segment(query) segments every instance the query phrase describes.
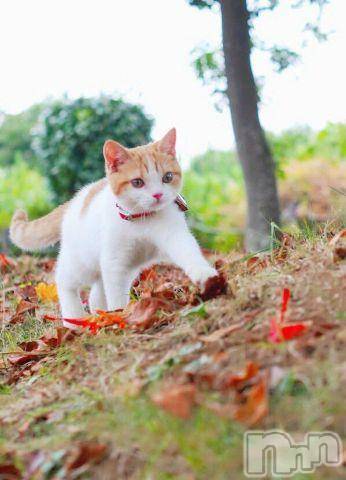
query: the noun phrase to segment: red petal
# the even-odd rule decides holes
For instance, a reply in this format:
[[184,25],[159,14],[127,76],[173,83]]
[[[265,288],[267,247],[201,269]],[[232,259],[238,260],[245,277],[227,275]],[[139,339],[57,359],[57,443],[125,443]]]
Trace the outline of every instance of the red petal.
[[290,340],[302,334],[308,329],[308,324],[298,323],[296,324],[292,324],[284,326],[281,329],[284,340]]
[[96,334],[98,331],[100,327],[96,322],[81,318],[74,319],[70,319],[64,318],[64,321],[72,324],[78,326],[85,328],[89,328],[89,329],[92,334]]
[[89,320],[88,320],[81,318],[64,318],[63,320],[66,322],[70,323],[74,325],[84,327],[88,327],[90,324]]
[[288,341],[297,337],[301,335],[306,332],[310,325],[309,322],[283,325],[278,325],[275,318],[272,318],[271,321],[270,334],[269,332],[268,340],[273,343],[281,343],[285,341]]
[[282,295],[282,303],[280,317],[280,322],[282,323],[284,320],[285,314],[287,310],[288,303],[290,298],[290,291],[288,288],[284,288]]

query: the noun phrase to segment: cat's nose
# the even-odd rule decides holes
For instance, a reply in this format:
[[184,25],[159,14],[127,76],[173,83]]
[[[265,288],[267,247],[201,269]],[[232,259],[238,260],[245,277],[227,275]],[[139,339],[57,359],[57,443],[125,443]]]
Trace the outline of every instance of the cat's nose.
[[163,193],[159,192],[160,193],[156,193],[152,195],[153,197],[154,198],[159,202],[163,195]]

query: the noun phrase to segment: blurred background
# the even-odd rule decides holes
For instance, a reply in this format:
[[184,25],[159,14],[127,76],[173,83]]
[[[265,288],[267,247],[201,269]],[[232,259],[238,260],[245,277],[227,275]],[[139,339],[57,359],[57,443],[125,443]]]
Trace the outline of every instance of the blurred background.
[[[210,0],[85,0],[81,1],[5,0],[0,5],[0,243],[0,249],[7,249],[7,229],[15,208],[26,207],[31,219],[44,214],[73,195],[80,187],[103,176],[102,144],[110,136],[130,148],[158,138],[174,125],[177,129],[179,158],[185,171],[184,194],[190,205],[189,221],[203,247],[223,251],[243,247],[249,222],[249,209],[254,202],[252,166],[265,165],[260,170],[277,197],[275,179],[278,186],[282,228],[288,231],[315,229],[326,222],[345,223],[346,151],[345,86],[346,72],[343,62],[346,40],[344,24],[346,5],[343,0],[237,0],[233,2]],[[247,15],[244,32],[250,39],[252,71],[237,55],[237,46],[247,47],[242,31],[231,30],[245,11]],[[252,212],[253,217],[265,222],[269,229],[280,221],[277,213],[266,213],[264,204],[263,212]],[[262,161],[251,148],[251,140],[263,127],[265,138],[258,137],[265,153]],[[246,127],[249,103],[254,120]],[[261,247],[261,242],[250,242],[250,249]],[[251,76],[253,72],[256,99],[252,93]],[[257,110],[260,122],[256,123]]]

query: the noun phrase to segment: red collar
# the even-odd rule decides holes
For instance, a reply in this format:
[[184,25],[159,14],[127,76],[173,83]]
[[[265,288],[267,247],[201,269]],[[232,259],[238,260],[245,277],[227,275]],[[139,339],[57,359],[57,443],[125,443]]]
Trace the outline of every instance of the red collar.
[[[150,217],[156,214],[156,211],[145,211],[140,213],[136,213],[132,214],[124,209],[118,204],[116,204],[120,218],[124,220],[130,221],[134,220],[138,218],[143,218]],[[180,194],[176,197],[175,202],[178,206],[180,210],[184,212],[188,210],[188,207],[186,201]]]

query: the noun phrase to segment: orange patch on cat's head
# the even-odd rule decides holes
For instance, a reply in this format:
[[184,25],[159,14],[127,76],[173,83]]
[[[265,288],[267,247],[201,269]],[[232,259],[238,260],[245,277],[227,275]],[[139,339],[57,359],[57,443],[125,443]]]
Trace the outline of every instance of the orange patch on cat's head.
[[133,148],[127,148],[112,140],[106,140],[103,151],[105,159],[106,173],[112,190],[115,195],[119,196],[127,189],[134,188],[131,183],[132,180],[140,178],[146,184],[152,175],[163,177],[168,172],[173,172],[173,179],[170,185],[178,191],[181,185],[181,169],[179,164],[176,159],[175,143],[176,141],[176,132],[173,128],[159,141],[146,145]]

